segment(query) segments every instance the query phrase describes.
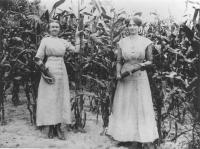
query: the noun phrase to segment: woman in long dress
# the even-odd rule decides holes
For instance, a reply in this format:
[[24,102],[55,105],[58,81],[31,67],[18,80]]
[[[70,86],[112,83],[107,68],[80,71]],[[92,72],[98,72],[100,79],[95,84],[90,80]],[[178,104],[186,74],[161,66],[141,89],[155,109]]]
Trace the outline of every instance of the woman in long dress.
[[[56,135],[59,139],[64,140],[65,138],[64,133],[60,129],[61,123],[71,124],[71,114],[70,95],[68,77],[67,71],[64,62],[63,58],[66,50],[71,50],[75,52],[78,52],[80,48],[78,34],[76,36],[76,46],[70,45],[72,44],[65,40],[57,37],[60,31],[60,26],[58,22],[54,21],[49,24],[49,30],[50,36],[42,39],[36,55],[35,60],[39,67],[42,73],[42,76],[40,80],[38,91],[37,103],[36,120],[36,126],[49,126],[49,130],[48,137],[52,138]],[[46,64],[43,64],[43,60],[46,55],[47,59]]]
[[[152,97],[148,77],[144,68],[152,64],[152,42],[148,39],[139,35],[138,34],[138,28],[142,23],[142,19],[135,17],[131,19],[128,25],[128,30],[130,33],[130,35],[120,40],[118,44],[117,74],[118,82],[115,94],[113,103],[112,112],[109,119],[109,124],[107,134],[111,136],[115,140],[122,142],[135,142],[134,145],[137,142],[143,143],[147,148],[153,148],[153,141],[158,138],[157,125],[156,126],[155,116],[153,108]],[[125,72],[130,72],[133,70],[139,70],[134,73],[123,79],[121,79],[121,74]],[[122,67],[121,60],[123,58],[125,62]]]

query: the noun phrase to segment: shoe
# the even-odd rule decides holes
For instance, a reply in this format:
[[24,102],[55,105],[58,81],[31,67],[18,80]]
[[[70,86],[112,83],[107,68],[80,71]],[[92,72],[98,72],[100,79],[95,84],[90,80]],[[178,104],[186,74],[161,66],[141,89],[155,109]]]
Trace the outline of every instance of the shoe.
[[51,139],[54,137],[53,126],[54,125],[50,125],[49,127],[48,138]]
[[62,140],[66,140],[65,135],[64,137],[64,132],[62,132],[60,126],[61,128],[61,124],[60,123],[55,126],[58,139]]
[[56,124],[53,129],[54,136],[57,137],[58,135],[56,128]]

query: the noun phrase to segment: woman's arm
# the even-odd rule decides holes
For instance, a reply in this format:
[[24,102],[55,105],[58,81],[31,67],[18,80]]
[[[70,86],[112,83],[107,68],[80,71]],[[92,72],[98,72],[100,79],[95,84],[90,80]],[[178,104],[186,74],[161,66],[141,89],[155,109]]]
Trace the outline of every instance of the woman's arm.
[[46,51],[46,46],[45,42],[46,44],[45,38],[43,38],[40,43],[39,47],[35,56],[35,62],[39,67],[40,71],[44,73],[46,70],[44,63],[43,65],[43,60],[46,54],[45,49]]
[[39,69],[43,75],[46,82],[47,80],[47,83],[52,84],[53,84],[55,80],[54,79],[54,78],[49,71],[48,68],[46,68],[43,62],[43,60],[45,56],[45,50],[46,48],[45,43],[45,39],[42,39],[39,47],[35,56],[35,57],[34,61],[39,68]]
[[80,51],[80,39],[79,38],[77,39],[76,40],[75,46],[73,46],[70,42],[67,46],[67,50],[74,51],[72,52],[79,53]]
[[117,43],[117,51],[118,49],[117,58],[117,63],[116,67],[117,73],[117,79],[120,79],[121,78],[121,74],[122,62],[122,53],[121,49]]
[[76,53],[79,53],[80,51],[80,43],[81,45],[80,40],[80,35],[79,37],[80,33],[79,31],[76,31],[75,38],[75,46],[73,46],[70,42],[67,46],[67,49]]
[[81,42],[80,44],[80,38],[77,38],[76,40],[74,52],[78,53],[79,51],[80,53],[80,46]]
[[45,74],[46,74],[47,69],[44,64],[42,60],[43,59],[41,59],[37,57],[35,57],[35,62],[39,67],[40,71]]
[[142,68],[142,69],[152,65],[153,57],[152,50],[153,52],[153,44],[149,44],[151,45],[148,45],[146,49],[145,54],[146,61],[142,63],[140,63],[140,64]]
[[35,58],[35,62],[38,66],[40,71],[41,72],[44,79],[48,84],[54,84],[55,80],[55,79],[51,73],[50,73],[48,68],[46,67],[45,66],[43,62],[40,58],[36,57]]
[[121,74],[121,78],[123,78],[130,75],[135,72],[139,70],[142,70],[151,65],[152,65],[153,56],[152,53],[153,48],[153,44],[151,44],[147,46],[145,53],[145,57],[146,61],[142,63],[133,64],[132,66],[132,70],[128,71],[125,72]]

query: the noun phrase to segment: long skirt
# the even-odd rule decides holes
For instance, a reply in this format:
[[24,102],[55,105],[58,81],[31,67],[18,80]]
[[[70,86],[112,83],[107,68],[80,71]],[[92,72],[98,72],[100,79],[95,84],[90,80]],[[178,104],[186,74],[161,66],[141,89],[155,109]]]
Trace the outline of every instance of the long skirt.
[[54,125],[59,123],[63,123],[70,124],[71,122],[71,112],[70,97],[69,84],[67,72],[64,62],[63,58],[61,57],[49,57],[45,65],[49,70],[55,78],[55,84],[50,84],[46,83],[42,76],[41,78],[38,90],[37,107],[36,118],[36,122],[37,126],[46,125]]
[[133,141],[140,142],[152,142],[158,138],[157,126],[156,124],[154,110],[153,108],[152,97],[148,77],[146,71],[137,71],[131,76],[129,76],[122,80],[118,82],[114,97],[112,113],[109,119],[109,124],[107,134],[111,136],[115,140],[123,142]]

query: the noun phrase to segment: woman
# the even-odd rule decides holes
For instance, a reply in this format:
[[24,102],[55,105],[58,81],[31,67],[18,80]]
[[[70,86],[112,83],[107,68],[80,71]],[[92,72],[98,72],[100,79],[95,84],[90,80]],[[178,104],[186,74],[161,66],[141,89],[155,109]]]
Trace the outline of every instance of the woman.
[[[77,33],[76,36],[76,45],[75,47],[65,40],[57,37],[60,31],[60,26],[58,22],[54,21],[49,24],[49,30],[50,36],[42,39],[35,58],[36,62],[39,66],[42,73],[42,76],[39,84],[38,93],[37,103],[36,122],[37,126],[49,126],[49,130],[48,137],[53,138],[56,134],[60,140],[65,140],[65,136],[60,127],[61,123],[65,123],[70,124],[71,122],[70,94],[69,87],[68,77],[63,57],[66,50],[70,50],[76,52],[78,52],[80,48],[80,41]],[[44,57],[47,57],[47,61],[44,65],[43,62]]]
[[[110,117],[108,129],[107,134],[111,136],[116,140],[122,142],[138,142],[143,143],[146,148],[153,148],[153,144],[151,142],[158,138],[158,135],[153,106],[150,88],[147,73],[144,69],[152,64],[152,42],[148,39],[137,34],[139,27],[142,23],[141,19],[137,17],[133,17],[128,24],[128,30],[130,35],[120,40],[118,44],[117,72],[118,83],[116,90],[112,109],[112,113]],[[129,76],[121,80],[121,74],[125,72],[130,72]],[[125,62],[122,67],[121,61],[123,57]],[[135,69],[135,73],[131,74]]]

